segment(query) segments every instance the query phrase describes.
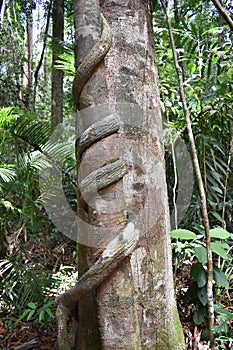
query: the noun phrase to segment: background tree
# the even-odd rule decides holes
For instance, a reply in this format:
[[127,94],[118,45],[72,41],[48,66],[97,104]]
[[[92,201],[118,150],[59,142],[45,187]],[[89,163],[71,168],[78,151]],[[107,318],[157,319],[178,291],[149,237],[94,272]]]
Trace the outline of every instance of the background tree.
[[62,47],[64,38],[64,0],[53,0],[53,10],[52,14],[53,18],[52,37],[53,37],[52,48],[53,52],[52,59],[52,108],[51,121],[53,129],[57,125],[63,121],[63,77],[64,73],[61,69],[57,69],[56,62],[58,58],[58,54],[61,54],[63,51]]
[[34,7],[34,2],[32,1],[26,1],[25,4],[26,26],[25,50],[24,63],[23,72],[22,93],[23,106],[26,108],[29,108],[31,103],[30,102],[31,97],[32,77],[32,65],[33,43],[33,19],[32,10]]

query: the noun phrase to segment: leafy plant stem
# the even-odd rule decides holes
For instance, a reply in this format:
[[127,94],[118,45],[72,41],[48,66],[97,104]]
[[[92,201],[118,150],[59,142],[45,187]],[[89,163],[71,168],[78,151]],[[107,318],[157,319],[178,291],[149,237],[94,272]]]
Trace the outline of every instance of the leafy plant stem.
[[199,192],[201,200],[201,205],[203,222],[205,230],[206,239],[207,261],[208,270],[207,277],[207,289],[208,311],[208,316],[210,339],[210,346],[212,350],[216,349],[215,348],[215,342],[214,335],[212,329],[214,322],[214,313],[213,290],[213,267],[212,254],[209,221],[207,207],[206,195],[203,181],[200,169],[200,166],[197,154],[197,151],[194,138],[189,110],[187,105],[184,87],[183,74],[182,69],[180,65],[175,43],[171,21],[164,1],[161,0],[162,7],[164,11],[166,18],[169,35],[173,56],[175,66],[177,74],[180,94],[182,105],[183,110],[185,117],[189,140],[191,146],[191,150],[193,159],[193,163],[195,171],[198,184]]
[[[203,136],[202,143],[203,163],[203,170],[204,186],[206,197],[208,197],[208,188],[207,177],[206,158],[206,143],[204,135],[205,135],[205,121],[202,117],[201,127],[201,131]],[[202,70],[202,64],[199,64],[198,66],[200,82],[199,80],[199,90],[200,88],[199,95],[199,101],[200,105],[201,115],[203,115],[203,97]],[[199,62],[200,62],[202,54],[200,46],[200,42],[198,39],[198,50]]]

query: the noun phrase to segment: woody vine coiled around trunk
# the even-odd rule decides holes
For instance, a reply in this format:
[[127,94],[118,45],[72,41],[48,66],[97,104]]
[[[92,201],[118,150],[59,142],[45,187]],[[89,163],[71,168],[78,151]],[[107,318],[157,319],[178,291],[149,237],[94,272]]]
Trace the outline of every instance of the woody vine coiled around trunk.
[[[137,225],[137,220],[135,214],[131,212],[127,212],[126,219],[124,226],[120,228],[116,235],[107,245],[97,260],[78,280],[73,287],[58,297],[58,305],[56,314],[58,322],[58,341],[59,349],[64,350],[71,350],[72,348],[69,338],[67,322],[73,310],[77,305],[80,299],[87,295],[91,290],[99,286],[105,278],[107,278],[116,268],[123,259],[133,252],[136,246],[139,238],[139,231]],[[109,26],[104,16],[100,13],[101,23],[101,33],[99,38],[77,68],[73,84],[73,96],[75,104],[78,108],[80,96],[85,85],[99,64],[104,58],[110,49],[112,42],[112,38]],[[81,182],[78,187],[82,198],[86,198],[100,190],[117,182],[123,178],[126,173],[126,163],[120,158],[111,161],[107,164],[87,175]],[[83,153],[95,143],[105,138],[118,132],[121,124],[119,117],[111,113],[110,115],[93,124],[85,130],[77,141],[78,162],[81,162]]]

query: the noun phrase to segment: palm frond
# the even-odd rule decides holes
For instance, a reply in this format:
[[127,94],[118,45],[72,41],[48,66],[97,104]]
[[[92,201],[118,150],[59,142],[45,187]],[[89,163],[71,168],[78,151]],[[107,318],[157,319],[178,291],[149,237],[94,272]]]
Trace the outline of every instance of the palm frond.
[[72,148],[70,144],[65,142],[61,142],[63,141],[55,143],[52,142],[48,142],[44,145],[41,148],[44,155],[48,157],[48,159],[56,164],[56,163],[60,163],[65,162],[68,157],[72,157],[74,154],[74,146],[72,150]]
[[9,125],[10,122],[15,116],[13,107],[9,107],[5,108],[0,108],[0,126],[3,127]]
[[32,116],[23,115],[16,119],[13,123],[10,129],[13,135],[14,135],[20,138],[37,149],[39,149],[39,145],[43,144],[47,142],[51,134],[51,130],[50,123],[48,122],[43,121],[43,122],[33,119]]
[[20,264],[16,261],[14,261],[14,257],[10,259],[5,259],[0,261],[0,276],[1,278],[0,283],[1,291],[1,295],[6,304],[16,304],[21,306],[25,305],[29,301],[37,301],[44,298],[45,293],[50,290],[51,287],[54,283],[54,279],[50,276],[51,272],[45,269],[40,269],[33,263],[29,263]]
[[73,50],[69,49],[65,49],[67,50],[63,53],[62,54],[58,54],[58,58],[60,58],[56,60],[56,65],[54,66],[58,69],[63,71],[67,77],[69,77],[73,79],[75,74],[74,59],[74,54]]
[[3,182],[9,182],[15,179],[16,175],[15,171],[12,169],[8,168],[0,167],[0,177]]

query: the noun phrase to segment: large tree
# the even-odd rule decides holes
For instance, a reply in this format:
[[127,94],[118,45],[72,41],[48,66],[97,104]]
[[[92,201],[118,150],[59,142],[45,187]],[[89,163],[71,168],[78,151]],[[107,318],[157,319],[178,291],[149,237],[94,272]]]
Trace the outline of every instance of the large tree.
[[79,269],[80,279],[74,287],[60,297],[57,315],[59,320],[59,345],[62,350],[71,349],[66,323],[69,313],[75,314],[75,309],[78,319],[78,333],[77,349],[173,349],[184,349],[183,335],[177,311],[174,295],[169,232],[170,231],[162,136],[162,125],[160,109],[150,0],[74,0],[75,28],[76,72],[73,87],[74,100],[78,111],[77,116],[78,133],[77,140],[77,159],[79,180],[78,187],[78,214],[83,224],[78,233],[79,249]]

